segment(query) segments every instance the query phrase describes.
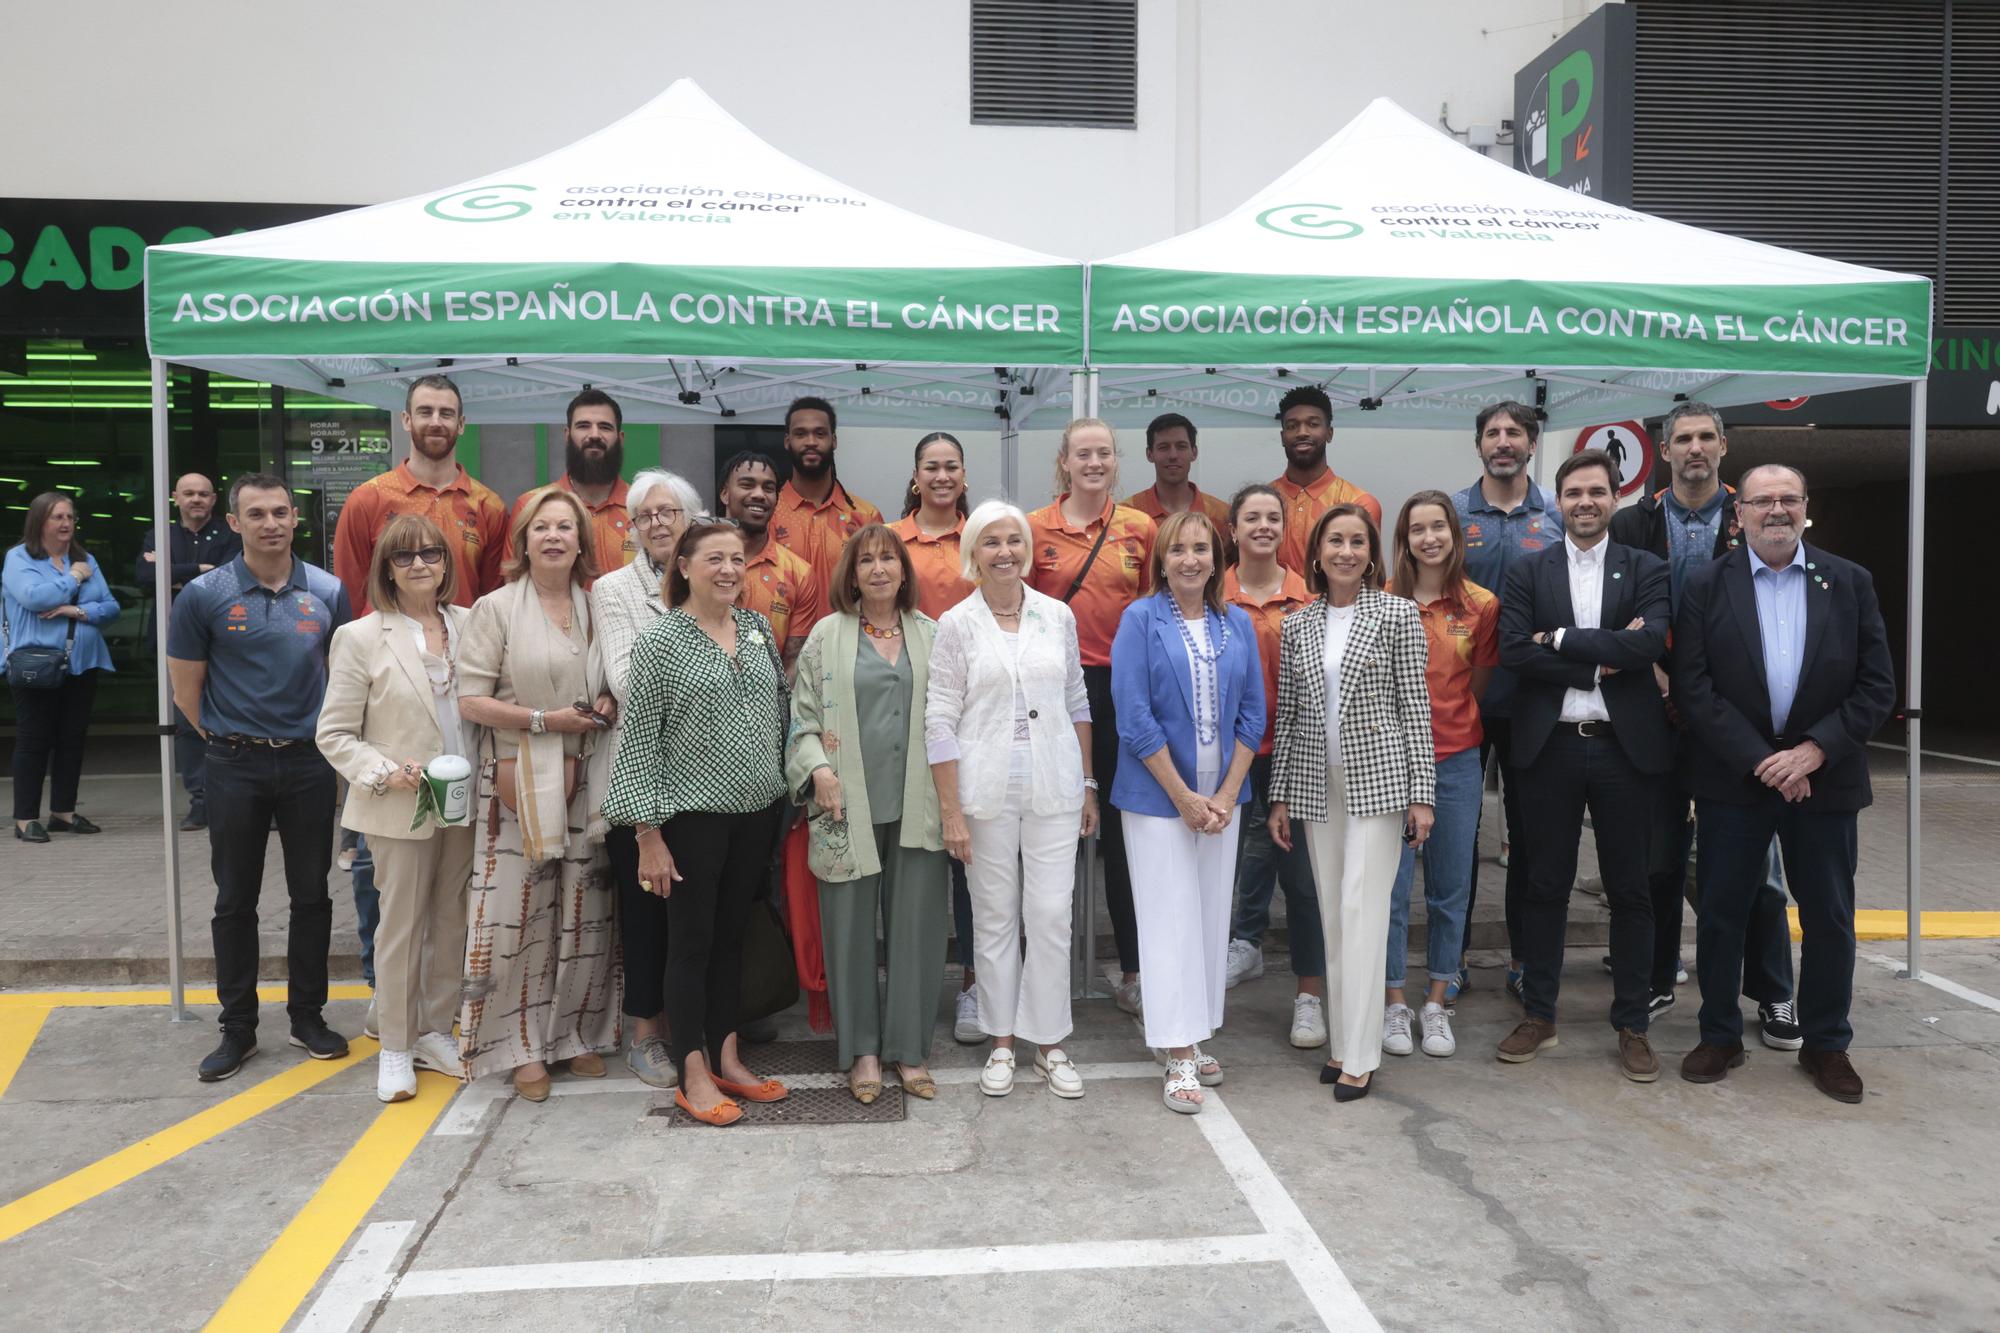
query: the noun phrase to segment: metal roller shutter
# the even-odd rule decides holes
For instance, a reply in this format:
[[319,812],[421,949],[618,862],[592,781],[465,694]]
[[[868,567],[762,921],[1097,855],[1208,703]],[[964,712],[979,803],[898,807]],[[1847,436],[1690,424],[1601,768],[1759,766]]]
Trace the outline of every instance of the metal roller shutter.
[[1137,0],[971,0],[971,122],[976,125],[1022,125],[1136,129],[1136,84]]

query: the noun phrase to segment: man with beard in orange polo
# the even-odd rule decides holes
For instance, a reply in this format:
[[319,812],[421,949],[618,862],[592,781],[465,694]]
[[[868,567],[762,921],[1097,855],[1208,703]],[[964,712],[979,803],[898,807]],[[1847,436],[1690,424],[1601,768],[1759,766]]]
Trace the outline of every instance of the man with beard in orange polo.
[[[585,388],[572,399],[566,412],[565,441],[565,472],[556,485],[577,495],[591,515],[592,546],[600,576],[630,563],[638,548],[627,505],[628,485],[623,476],[622,408],[611,396],[595,388]],[[531,491],[516,500],[508,525],[507,558],[511,558],[513,521],[527,502]]]
[[830,402],[811,396],[795,399],[786,412],[785,447],[792,463],[791,475],[781,488],[770,522],[770,535],[778,543],[805,559],[812,569],[818,589],[826,589],[835,562],[848,537],[866,525],[883,521],[879,509],[868,501],[852,496],[837,478],[834,459],[837,448],[836,415]]

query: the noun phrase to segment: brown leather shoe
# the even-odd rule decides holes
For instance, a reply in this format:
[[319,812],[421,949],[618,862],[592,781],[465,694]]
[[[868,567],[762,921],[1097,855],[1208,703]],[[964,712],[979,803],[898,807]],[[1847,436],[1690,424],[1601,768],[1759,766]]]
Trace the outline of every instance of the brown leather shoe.
[[1859,1104],[1863,1098],[1863,1083],[1845,1051],[1823,1051],[1801,1050],[1798,1057],[1799,1063],[1812,1077],[1819,1090],[1833,1099],[1850,1104]]
[[1512,1063],[1523,1063],[1534,1059],[1541,1051],[1559,1045],[1555,1024],[1535,1017],[1529,1017],[1522,1020],[1510,1034],[1499,1043],[1496,1053],[1500,1060]]
[[1699,1044],[1684,1057],[1680,1071],[1682,1079],[1691,1083],[1704,1084],[1722,1081],[1729,1069],[1741,1066],[1744,1062],[1744,1047],[1739,1043],[1723,1046],[1704,1042]]
[[539,1103],[546,1101],[551,1093],[552,1080],[545,1072],[541,1077],[532,1079],[525,1078],[517,1071],[512,1080],[515,1091],[523,1099],[530,1102]]
[[588,1052],[570,1058],[567,1063],[568,1072],[574,1077],[593,1078],[601,1078],[606,1076],[606,1066],[601,1056],[593,1052]]
[[1660,1072],[1660,1062],[1651,1047],[1646,1034],[1622,1028],[1617,1031],[1619,1044],[1621,1073],[1633,1081],[1647,1084],[1658,1080]]

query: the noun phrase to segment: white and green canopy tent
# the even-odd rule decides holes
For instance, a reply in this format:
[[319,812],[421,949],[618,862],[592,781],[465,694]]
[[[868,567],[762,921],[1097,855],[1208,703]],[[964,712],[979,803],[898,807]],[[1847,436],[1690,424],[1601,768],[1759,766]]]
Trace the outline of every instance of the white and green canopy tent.
[[[779,422],[792,398],[811,393],[833,401],[844,423],[1012,431],[1036,408],[1047,408],[1083,359],[1084,267],[922,217],[845,186],[765,144],[685,78],[621,121],[541,158],[421,195],[272,229],[146,251],[147,334],[153,362],[155,523],[168,524],[167,364],[174,363],[397,410],[412,379],[442,368],[461,386],[468,420],[477,423],[559,423],[571,396],[588,384],[615,394],[628,422]],[[166,834],[172,929],[170,975],[178,1013],[182,986],[177,854],[171,815]],[[162,737],[162,809],[172,810],[170,737]],[[159,705],[163,726],[172,720],[162,646]],[[163,562],[158,603],[169,601]]]
[[1089,408],[1116,421],[1137,424],[1174,409],[1205,425],[1268,425],[1284,392],[1304,382],[1322,385],[1345,426],[1468,429],[1479,407],[1505,397],[1542,407],[1551,427],[1580,427],[1662,414],[1686,398],[1720,407],[1902,382],[1911,390],[1910,632],[1905,667],[1909,776],[1909,960],[1914,973],[1919,949],[1921,667],[1925,388],[1930,356],[1930,280],[1840,263],[1690,227],[1574,194],[1462,146],[1387,100],[1378,99],[1306,159],[1225,216],[1197,229],[1090,266]]

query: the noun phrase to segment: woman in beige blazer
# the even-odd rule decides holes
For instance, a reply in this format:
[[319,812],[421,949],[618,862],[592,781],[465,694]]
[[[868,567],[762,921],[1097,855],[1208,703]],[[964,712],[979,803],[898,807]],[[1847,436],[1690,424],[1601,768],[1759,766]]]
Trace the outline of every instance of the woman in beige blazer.
[[341,824],[366,836],[374,855],[382,912],[376,935],[376,1016],[382,1044],[378,1067],[378,1097],[387,1103],[415,1095],[415,1067],[460,1077],[461,1057],[451,1032],[462,968],[467,886],[472,868],[472,827],[441,827],[428,817],[413,828],[424,767],[441,754],[469,756],[457,705],[456,661],[467,610],[452,604],[457,582],[453,545],[427,516],[401,514],[388,523],[373,549],[368,584],[372,613],[337,630],[330,647],[329,680],[317,730],[317,747],[350,785]]

